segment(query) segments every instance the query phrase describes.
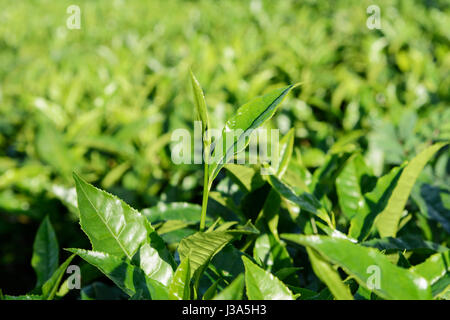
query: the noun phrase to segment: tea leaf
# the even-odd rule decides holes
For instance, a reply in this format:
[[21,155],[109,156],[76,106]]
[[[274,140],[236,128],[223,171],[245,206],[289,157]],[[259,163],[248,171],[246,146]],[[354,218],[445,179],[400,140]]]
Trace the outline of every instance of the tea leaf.
[[245,282],[247,294],[249,300],[295,300],[294,296],[290,290],[277,278],[269,272],[262,269],[248,259],[247,257],[243,256],[242,258],[245,268]]
[[[279,105],[290,91],[290,90],[296,86],[292,85],[287,87],[275,90],[265,95],[258,97],[243,105],[237,110],[235,115],[226,122],[225,127],[222,132],[222,136],[215,143],[215,147],[212,156],[212,162],[209,166],[209,183],[210,185],[224,165],[237,153],[241,151],[248,144],[250,134],[272,117]],[[232,141],[229,141],[230,137],[229,132],[233,133]]]
[[[350,275],[362,286],[373,291],[378,295],[386,299],[431,299],[431,294],[430,285],[424,277],[419,276],[412,272],[396,266],[390,262],[388,258],[375,249],[360,246],[344,239],[334,238],[323,236],[307,236],[292,234],[283,234],[282,238],[315,250],[326,260],[341,267]],[[374,276],[372,268],[379,270],[379,288],[376,284],[370,288],[369,281]]]
[[437,143],[424,150],[406,165],[392,194],[385,209],[377,216],[375,223],[381,237],[395,236],[398,230],[398,224],[409,196],[417,178],[422,170],[433,155],[440,149],[448,143]]
[[212,300],[241,300],[243,295],[244,283],[244,276],[243,274],[239,274],[231,283],[230,285],[229,285],[215,296]]
[[195,274],[199,275],[212,258],[228,243],[233,240],[234,236],[228,232],[224,231],[213,231],[209,232],[198,232],[190,236],[183,239],[179,244],[178,251],[182,260],[189,258],[190,264],[191,278]]
[[37,282],[36,287],[39,287],[50,278],[58,267],[59,261],[59,247],[57,239],[49,218],[50,217],[46,216],[40,226],[36,235],[33,247],[33,254],[31,262],[37,276]]
[[327,286],[336,299],[341,300],[354,300],[349,289],[342,281],[337,271],[326,261],[318,254],[313,250],[307,247],[308,256],[314,272]]
[[95,266],[96,267],[126,293],[130,296],[134,295],[139,291],[141,291],[142,296],[147,299],[158,300],[168,300],[168,289],[161,283],[148,277],[142,269],[131,264],[124,259],[107,253],[95,251],[91,251],[80,249],[66,249],[69,251],[79,256],[87,262]]
[[180,264],[176,270],[171,283],[169,287],[169,299],[174,300],[190,300],[190,281],[191,277],[190,264],[189,257],[186,257]]
[[67,268],[73,259],[75,255],[71,255],[65,262],[58,267],[58,268],[53,274],[42,286],[42,295],[43,299],[47,300],[51,300],[55,297],[56,293],[58,290],[59,285],[65,273]]
[[103,191],[96,188],[82,180],[78,175],[74,174],[76,184],[78,200],[78,205],[80,213],[80,225],[91,241],[93,250],[107,253],[119,257],[125,257],[131,261],[136,262],[145,271],[147,275],[165,284],[170,281],[173,271],[171,265],[170,257],[164,244],[145,217],[121,200]]

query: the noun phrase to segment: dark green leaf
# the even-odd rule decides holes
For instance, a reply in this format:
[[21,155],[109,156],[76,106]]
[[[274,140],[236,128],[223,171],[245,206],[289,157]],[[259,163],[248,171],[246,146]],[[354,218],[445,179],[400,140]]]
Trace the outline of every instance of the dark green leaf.
[[119,300],[123,299],[127,297],[119,288],[113,286],[109,286],[101,282],[95,282],[81,289],[80,295],[82,300]]
[[59,267],[53,274],[42,286],[42,295],[43,299],[50,300],[51,300],[55,297],[57,290],[58,292],[59,285],[70,263],[73,259],[75,255],[71,255],[64,263],[59,266]]
[[39,287],[53,275],[59,264],[59,247],[55,232],[54,231],[48,216],[46,216],[40,226],[36,235],[33,247],[33,253],[31,263],[37,275],[37,282],[36,287]]

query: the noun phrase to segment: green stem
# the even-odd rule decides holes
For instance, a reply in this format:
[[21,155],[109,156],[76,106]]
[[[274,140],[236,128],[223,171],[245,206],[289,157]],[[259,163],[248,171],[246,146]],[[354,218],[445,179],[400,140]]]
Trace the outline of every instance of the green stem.
[[209,187],[208,171],[208,167],[209,167],[207,162],[205,162],[204,167],[204,179],[203,190],[202,207],[200,225],[200,231],[203,231],[205,227],[206,215],[208,199],[209,191]]

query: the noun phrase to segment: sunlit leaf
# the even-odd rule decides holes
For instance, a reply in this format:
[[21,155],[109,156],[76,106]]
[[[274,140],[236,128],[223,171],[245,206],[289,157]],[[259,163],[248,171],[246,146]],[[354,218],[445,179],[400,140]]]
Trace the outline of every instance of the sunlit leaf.
[[176,270],[169,288],[169,299],[174,300],[190,300],[190,281],[191,277],[189,257],[186,257],[180,264]]
[[214,297],[213,300],[241,300],[243,295],[244,283],[244,276],[243,274],[239,274],[231,283]]
[[92,186],[81,179],[78,175],[74,174],[76,184],[78,200],[78,205],[80,213],[80,224],[83,230],[88,236],[92,244],[92,250],[97,251],[104,252],[117,257],[126,257],[144,270],[148,276],[165,284],[169,282],[173,273],[170,257],[164,244],[145,217],[122,201],[114,196]]
[[75,253],[87,262],[97,267],[98,268],[121,289],[130,296],[135,295],[140,290],[144,298],[155,300],[168,300],[168,289],[161,283],[148,277],[142,269],[131,264],[124,259],[116,256],[101,252],[95,251],[91,251],[80,249],[68,249],[68,251]]
[[[280,103],[284,100],[285,97],[294,86],[290,86],[275,90],[265,95],[256,98],[245,104],[238,109],[233,117],[226,122],[225,127],[222,132],[222,136],[215,143],[215,147],[212,156],[212,162],[209,167],[209,183],[211,184],[221,169],[236,153],[241,151],[248,144],[250,134],[272,117]],[[230,132],[234,134],[231,137],[229,134]]]
[[437,143],[424,150],[407,164],[400,177],[395,189],[394,189],[386,207],[377,217],[375,223],[381,237],[395,236],[398,230],[398,224],[411,191],[418,176],[426,164],[439,149],[446,145],[446,143]]
[[261,268],[249,260],[246,256],[242,256],[245,268],[245,282],[247,297],[251,300],[295,300],[294,296],[287,286],[282,283],[279,279],[269,272]]
[[357,154],[349,159],[347,163],[336,179],[336,189],[338,196],[340,206],[343,213],[350,219],[354,217],[358,212],[361,204],[364,200],[363,198],[364,190],[368,188],[370,191],[370,186],[364,186],[370,183],[369,180],[372,175],[371,171],[365,164],[361,155]]
[[[360,285],[372,290],[378,295],[387,299],[431,299],[431,292],[429,283],[426,279],[410,271],[396,266],[390,262],[388,258],[381,253],[376,249],[364,247],[344,239],[334,238],[323,236],[308,236],[293,234],[284,234],[282,238],[315,250],[326,260],[343,268],[347,273],[355,278]],[[371,288],[369,284],[369,279],[373,274],[373,268],[380,271],[379,287],[375,286]]]
[[325,260],[318,254],[313,250],[307,247],[308,256],[313,269],[318,278],[322,280],[325,283],[336,299],[341,300],[354,300],[349,289],[343,282],[340,277],[338,272]]

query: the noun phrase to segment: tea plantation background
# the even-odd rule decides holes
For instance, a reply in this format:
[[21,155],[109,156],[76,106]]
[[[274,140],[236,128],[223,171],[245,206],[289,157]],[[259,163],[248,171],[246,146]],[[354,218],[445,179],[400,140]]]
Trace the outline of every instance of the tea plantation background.
[[[189,74],[191,68],[205,91],[211,126],[220,129],[238,107],[253,98],[276,88],[299,82],[303,83],[289,95],[268,126],[279,129],[283,135],[294,127],[294,155],[301,157],[302,164],[312,173],[326,163],[328,152],[337,146],[346,152],[360,151],[375,177],[379,177],[416,155],[431,143],[450,140],[450,5],[448,1],[185,1],[178,0],[150,1],[2,1],[0,8],[0,286],[4,294],[17,295],[32,291],[36,284],[36,275],[30,263],[35,235],[42,220],[48,215],[55,230],[60,248],[90,248],[89,241],[80,228],[72,172],[76,172],[90,183],[119,197],[138,210],[174,202],[201,204],[203,177],[202,165],[174,165],[170,158],[171,132],[179,127],[192,130],[195,111]],[[447,146],[436,153],[418,178],[406,208],[409,216],[398,234],[447,246],[450,238],[450,171],[449,150]],[[253,221],[257,215],[240,203],[241,197],[227,171],[223,169],[212,189],[243,209],[244,215]],[[104,291],[99,297],[123,297],[112,281],[91,269],[83,279],[85,297],[94,296],[89,285],[96,281]],[[162,229],[163,223],[155,226],[173,253],[180,238],[196,232],[197,226],[171,231]],[[337,228],[345,233],[348,228],[348,219],[342,214],[335,188],[331,181],[329,199],[336,216]],[[227,221],[236,219],[232,208],[211,199],[207,214],[213,219],[220,216]],[[302,270],[298,271],[301,286],[318,292],[325,286],[315,280],[306,259]],[[74,4],[81,8],[81,29],[67,29],[67,7]],[[366,8],[374,4],[381,8],[381,29],[368,29]],[[411,264],[422,262],[428,254],[405,253]],[[65,298],[77,299],[82,295],[79,290],[70,292]],[[293,229],[280,220],[280,232]],[[60,250],[60,262],[70,254]],[[403,259],[397,255],[391,260]]]

